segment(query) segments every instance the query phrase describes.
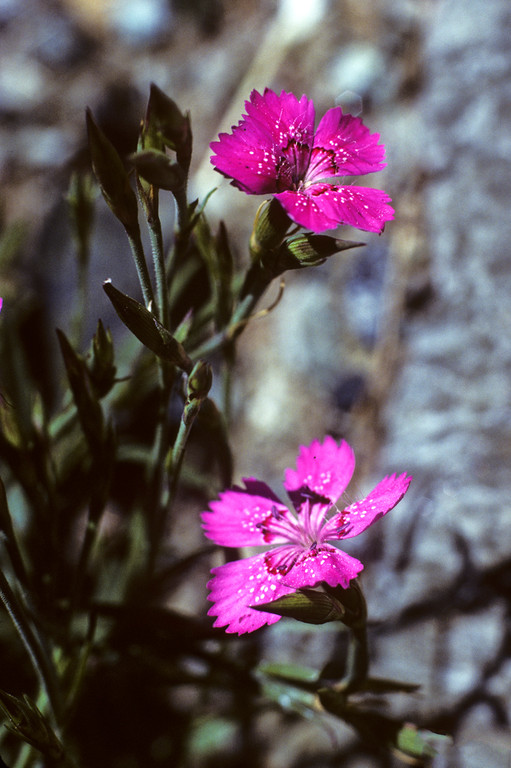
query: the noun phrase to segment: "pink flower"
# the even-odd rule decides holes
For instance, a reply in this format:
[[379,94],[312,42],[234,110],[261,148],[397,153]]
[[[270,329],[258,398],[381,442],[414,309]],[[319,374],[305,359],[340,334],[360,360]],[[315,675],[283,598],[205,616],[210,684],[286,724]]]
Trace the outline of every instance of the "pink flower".
[[388,195],[381,190],[332,182],[332,178],[372,173],[384,167],[384,145],[378,144],[379,134],[371,134],[359,118],[343,114],[340,106],[327,110],[314,133],[315,112],[313,102],[304,95],[299,101],[293,94],[282,91],[280,95],[267,88],[262,95],[254,89],[245,105],[247,113],[233,129],[231,134],[223,133],[210,145],[215,154],[210,160],[218,171],[232,180],[232,185],[249,194],[273,194],[294,222],[315,232],[336,228],[340,224],[350,225],[362,230],[380,233],[394,214]]
[[411,480],[406,474],[386,476],[367,497],[340,510],[335,503],[345,490],[353,474],[355,463],[354,452],[344,440],[339,444],[328,435],[322,444],[316,440],[309,446],[302,446],[297,459],[297,470],[286,469],[284,486],[297,513],[291,512],[265,484],[253,478],[244,479],[245,488],[236,486],[220,494],[219,500],[210,503],[210,509],[202,514],[204,530],[207,536],[220,546],[236,547],[278,544],[273,548],[242,560],[233,561],[212,569],[213,578],[209,583],[210,593],[209,598],[214,604],[208,613],[216,617],[214,627],[226,626],[226,632],[242,634],[279,620],[280,616],[252,608],[296,591],[300,588],[325,582],[332,586],[348,587],[349,583],[363,568],[362,563],[326,542],[353,537],[361,533],[395,506],[405,494]]

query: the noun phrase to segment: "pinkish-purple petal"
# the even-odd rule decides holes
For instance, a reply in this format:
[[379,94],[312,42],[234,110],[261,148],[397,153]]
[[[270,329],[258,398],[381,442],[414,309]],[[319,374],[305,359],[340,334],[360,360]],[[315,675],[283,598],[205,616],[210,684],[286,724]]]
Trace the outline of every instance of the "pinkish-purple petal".
[[203,527],[206,535],[218,545],[234,547],[243,546],[255,546],[264,544],[285,542],[290,539],[279,530],[283,527],[296,528],[296,522],[287,508],[266,484],[252,478],[244,478],[246,488],[236,486],[221,493],[218,500],[209,503],[210,510],[202,513]]
[[327,111],[321,120],[316,131],[313,149],[309,166],[306,176],[306,181],[313,181],[335,176],[359,175],[379,171],[386,165],[384,161],[385,150],[384,145],[378,144],[379,134],[371,134],[369,130],[360,119],[349,114],[343,115],[340,106]]
[[404,473],[398,476],[394,475],[384,477],[370,493],[367,497],[348,506],[341,512],[332,517],[325,526],[322,533],[325,539],[332,540],[350,538],[360,534],[368,528],[378,519],[394,508],[406,493],[412,478]]
[[242,120],[238,127],[233,129],[233,134],[221,133],[218,140],[209,144],[215,154],[210,159],[216,170],[231,180],[231,184],[247,194],[270,194],[277,191],[278,168],[281,157],[280,153],[267,141],[267,137],[258,138],[254,128],[247,128]]
[[329,509],[346,489],[352,477],[355,465],[355,458],[353,450],[344,440],[338,443],[331,436],[327,435],[322,443],[318,440],[314,440],[309,446],[301,446],[297,459],[297,470],[286,469],[284,485],[296,509],[300,509],[308,499],[312,505],[320,504]]
[[299,100],[292,94],[283,91],[279,96],[267,88],[263,95],[254,90],[245,105],[247,114],[242,117],[237,126],[233,126],[231,134],[221,133],[218,141],[210,143],[210,148],[216,153],[211,158],[211,162],[220,173],[231,179],[234,186],[249,194],[270,194],[289,187],[297,182],[306,173],[314,134],[314,104],[304,96]]
[[307,146],[309,151],[312,147],[314,139],[314,133],[315,111],[313,102],[304,95],[298,100],[293,94],[283,91],[279,95],[267,87],[262,95],[255,90],[251,92],[250,100],[245,102],[246,114],[246,122],[250,120],[260,128],[261,133],[265,132],[271,144],[283,150],[287,148],[290,141]]
[[218,627],[226,626],[226,632],[242,634],[253,631],[267,624],[273,624],[282,617],[274,614],[253,610],[250,606],[272,601],[295,590],[291,587],[285,586],[281,575],[268,572],[264,553],[246,559],[229,562],[212,570],[213,578],[208,584],[210,591],[208,599],[214,603],[207,614],[217,617],[213,626]]
[[337,219],[330,216],[325,210],[321,203],[313,196],[303,191],[298,192],[292,191],[284,191],[275,195],[291,220],[303,227],[317,233],[336,228],[339,223]]
[[[391,200],[387,194],[381,190],[351,185],[338,185],[323,183],[317,183],[305,188],[303,194],[309,197],[321,211],[325,219],[334,222],[336,227],[341,224],[349,225],[361,230],[381,233],[387,221],[392,220],[394,216],[394,210],[389,204]],[[291,217],[291,213],[287,211]]]
[[350,581],[357,576],[363,568],[362,563],[346,553],[327,544],[313,545],[308,548],[295,546],[288,546],[278,547],[267,552],[265,556],[265,565],[269,573],[281,576],[284,585],[294,590],[308,586],[313,586],[323,581],[332,586],[340,585],[344,588],[348,587]]

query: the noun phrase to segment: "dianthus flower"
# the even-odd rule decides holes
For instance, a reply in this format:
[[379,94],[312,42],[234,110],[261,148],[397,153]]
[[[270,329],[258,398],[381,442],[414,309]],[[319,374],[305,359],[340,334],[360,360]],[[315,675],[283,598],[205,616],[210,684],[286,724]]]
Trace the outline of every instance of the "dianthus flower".
[[405,494],[411,480],[406,474],[385,476],[366,498],[339,509],[335,504],[347,487],[355,468],[355,457],[351,448],[344,440],[339,444],[329,435],[322,443],[316,441],[301,447],[297,460],[297,470],[286,469],[284,485],[294,508],[294,513],[285,506],[266,484],[254,478],[244,479],[245,488],[236,486],[222,493],[202,515],[204,529],[207,536],[220,546],[238,547],[277,544],[274,548],[241,560],[232,561],[212,569],[213,578],[208,585],[210,589],[209,598],[214,604],[207,613],[216,617],[214,627],[226,626],[226,632],[243,634],[280,620],[280,616],[252,608],[272,601],[297,590],[324,582],[331,586],[347,587],[364,567],[360,561],[326,542],[357,536],[395,506]]
[[215,153],[210,160],[220,173],[231,179],[232,185],[249,194],[273,194],[291,219],[298,224],[315,232],[321,232],[345,224],[362,230],[380,233],[394,214],[388,195],[382,190],[340,183],[339,177],[361,175],[381,170],[386,165],[383,161],[385,150],[383,144],[378,144],[379,134],[371,134],[360,118],[342,112],[340,107],[328,109],[314,132],[315,111],[313,102],[303,95],[299,101],[293,94],[282,91],[280,95],[267,88],[262,95],[254,89],[245,105],[246,113],[229,134],[223,133],[210,146]]

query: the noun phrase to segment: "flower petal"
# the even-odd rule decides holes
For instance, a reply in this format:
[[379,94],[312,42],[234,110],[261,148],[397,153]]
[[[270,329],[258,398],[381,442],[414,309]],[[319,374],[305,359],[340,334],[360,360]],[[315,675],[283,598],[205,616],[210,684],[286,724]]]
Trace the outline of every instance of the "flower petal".
[[231,179],[231,184],[247,194],[270,194],[277,191],[278,166],[280,155],[268,141],[266,136],[258,137],[257,131],[252,127],[247,127],[243,120],[234,128],[232,134],[223,133],[219,134],[219,140],[211,143],[210,148],[216,153],[210,158],[211,162],[221,174]]
[[338,226],[339,222],[336,218],[332,218],[324,209],[320,201],[306,192],[284,191],[275,195],[290,218],[297,224],[316,233],[331,229],[335,229]]
[[307,186],[302,192],[283,192],[275,195],[290,217],[297,223],[318,232],[334,228],[341,224],[349,225],[365,231],[382,232],[386,223],[394,217],[394,210],[389,204],[390,198],[384,191],[375,189],[356,186],[341,186],[324,183]]
[[256,610],[251,607],[273,601],[302,587],[312,586],[324,580],[331,586],[348,587],[349,583],[363,568],[362,563],[347,554],[328,545],[306,549],[296,546],[277,547],[276,549],[241,560],[229,562],[212,570],[213,578],[208,584],[210,591],[208,599],[214,603],[207,614],[217,617],[213,626],[218,627],[226,626],[226,632],[242,634],[276,622],[281,616]]
[[294,179],[301,178],[305,173],[308,163],[314,135],[314,104],[304,96],[299,100],[292,94],[284,91],[279,95],[267,88],[262,96],[255,89],[245,104],[247,114],[232,129],[232,134],[222,133],[217,141],[209,145],[216,154],[211,157],[211,162],[219,172],[231,179],[233,185],[250,194],[267,194],[275,192],[290,185]]
[[267,552],[265,556],[265,564],[269,573],[282,576],[282,584],[295,590],[307,586],[313,586],[322,581],[326,582],[331,586],[341,586],[346,589],[350,582],[363,568],[362,563],[346,553],[327,544],[319,546],[312,545],[308,548],[292,546],[278,547]]
[[215,627],[226,626],[226,632],[242,634],[253,631],[267,624],[273,624],[282,617],[274,614],[254,610],[249,606],[272,601],[295,590],[291,587],[284,585],[283,576],[268,572],[264,553],[246,559],[229,562],[212,570],[213,578],[208,584],[210,591],[209,598],[214,604],[207,613],[218,618],[214,622]]
[[318,180],[333,176],[347,176],[364,174],[378,171],[387,165],[383,161],[385,153],[385,146],[377,143],[380,137],[377,133],[371,134],[360,118],[348,114],[343,115],[340,106],[327,111],[319,123],[314,140],[314,145],[308,170],[306,176],[307,181]]
[[315,111],[313,102],[303,95],[299,101],[292,93],[283,91],[278,95],[270,89],[266,88],[262,96],[255,90],[251,92],[250,100],[245,103],[247,117],[260,127],[261,131],[265,131],[270,138],[272,145],[284,150],[291,140],[297,143],[307,145],[310,151],[313,145],[314,135]]
[[333,437],[327,435],[322,443],[316,440],[307,446],[301,446],[297,461],[297,470],[286,469],[284,485],[296,509],[300,510],[307,500],[313,505],[319,502],[328,509],[333,505],[345,490],[351,479],[355,465],[355,457],[352,448],[343,440],[338,444]]
[[322,531],[324,538],[329,540],[350,538],[362,533],[377,520],[397,505],[407,491],[412,478],[404,473],[398,476],[394,475],[387,476],[380,481],[367,497],[348,506],[341,512],[330,519]]
[[[266,484],[254,479],[244,479],[246,489],[236,486],[220,494],[219,499],[210,503],[210,510],[202,513],[203,527],[207,536],[217,544],[224,546],[255,546],[270,543],[288,542],[292,532],[297,526],[295,518]],[[285,534],[289,528],[289,535]]]

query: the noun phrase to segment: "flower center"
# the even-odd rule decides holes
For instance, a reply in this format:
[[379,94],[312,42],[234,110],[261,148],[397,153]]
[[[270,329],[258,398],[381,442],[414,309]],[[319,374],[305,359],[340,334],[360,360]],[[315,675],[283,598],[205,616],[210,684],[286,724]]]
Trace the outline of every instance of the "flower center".
[[276,172],[277,180],[277,191],[295,190],[305,177],[309,163],[311,152],[309,145],[294,138],[290,138],[285,146],[281,150],[281,156],[277,164]]

